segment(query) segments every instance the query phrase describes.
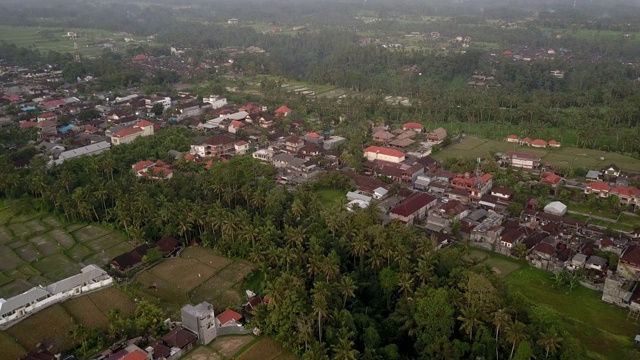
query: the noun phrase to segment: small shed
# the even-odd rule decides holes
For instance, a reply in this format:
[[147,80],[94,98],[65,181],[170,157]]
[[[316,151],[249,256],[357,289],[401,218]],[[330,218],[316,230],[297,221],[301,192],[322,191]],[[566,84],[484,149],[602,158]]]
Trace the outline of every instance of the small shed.
[[561,202],[557,201],[553,201],[546,206],[543,209],[545,213],[549,213],[550,214],[559,216],[563,216],[566,214],[567,210],[567,206]]
[[374,189],[374,198],[379,200],[380,199],[384,198],[388,193],[388,192],[389,191],[382,187],[377,187],[379,188]]
[[577,254],[572,258],[571,263],[572,265],[578,268],[584,267],[585,264],[588,257],[587,255],[583,254]]
[[591,182],[598,181],[600,173],[598,171],[594,170],[589,170],[586,175],[586,180]]

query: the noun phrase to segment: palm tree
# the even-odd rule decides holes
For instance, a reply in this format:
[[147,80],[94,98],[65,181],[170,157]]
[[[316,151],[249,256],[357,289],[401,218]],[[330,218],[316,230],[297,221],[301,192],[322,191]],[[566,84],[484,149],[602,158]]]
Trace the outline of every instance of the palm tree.
[[500,358],[499,357],[498,352],[498,339],[501,328],[505,327],[510,321],[510,317],[503,309],[499,309],[494,313],[493,320],[492,322],[496,329],[495,335],[496,345],[496,359]]
[[555,327],[553,325],[548,331],[540,334],[540,339],[536,342],[545,348],[546,352],[546,358],[548,358],[549,354],[554,354],[559,349],[561,345],[560,345],[563,340],[559,335]]
[[319,341],[322,342],[322,326],[323,318],[326,318],[328,314],[328,305],[327,301],[328,291],[320,287],[316,287],[316,288],[312,290],[312,307],[314,312],[317,316],[318,329]]
[[517,322],[511,324],[506,327],[506,337],[508,342],[512,343],[512,348],[509,359],[511,359],[515,350],[516,345],[522,341],[527,339],[528,337],[526,330],[527,329],[525,324],[519,321],[515,321]]
[[461,327],[460,325],[460,330],[464,331],[468,335],[471,340],[473,340],[473,330],[482,324],[482,321],[480,319],[480,315],[474,305],[469,306],[471,307],[467,307],[460,310],[461,314],[457,319],[462,322]]
[[401,273],[398,278],[398,285],[400,289],[400,291],[405,297],[412,292],[413,288],[413,279],[410,273]]
[[338,343],[331,346],[331,349],[334,354],[333,359],[338,360],[356,360],[358,355],[358,351],[354,349],[354,342],[348,338],[340,338]]
[[351,252],[354,258],[354,263],[357,256],[360,260],[360,267],[362,270],[364,263],[364,259],[366,254],[370,249],[370,244],[366,237],[362,235],[357,235],[351,243]]
[[296,328],[300,337],[305,343],[305,351],[308,351],[309,349],[308,343],[313,333],[312,322],[305,316],[300,316],[296,324]]
[[343,276],[340,280],[335,286],[336,288],[341,294],[343,298],[343,308],[345,308],[348,298],[352,298],[355,297],[355,292],[358,288],[352,278],[348,276]]

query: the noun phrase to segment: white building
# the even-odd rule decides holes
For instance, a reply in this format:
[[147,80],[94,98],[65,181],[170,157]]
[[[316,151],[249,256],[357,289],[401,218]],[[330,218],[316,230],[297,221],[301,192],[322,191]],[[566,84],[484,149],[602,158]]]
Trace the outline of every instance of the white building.
[[74,297],[112,285],[113,280],[105,271],[95,265],[89,265],[81,269],[81,273],[51,284],[45,287],[37,286],[23,293],[7,299],[0,298],[0,328],[5,329],[16,323],[26,317],[36,312],[49,306],[65,300]]
[[131,128],[127,128],[120,131],[111,136],[111,141],[114,146],[122,144],[130,143],[139,137],[150,136],[154,135],[154,123],[144,120],[142,120],[137,123]]
[[57,160],[53,160],[49,162],[48,166],[52,166],[54,164],[58,165],[63,163],[64,161],[72,159],[78,157],[90,155],[95,155],[103,152],[110,149],[111,146],[112,145],[105,141],[97,143],[67,151],[62,152],[59,156]]
[[559,216],[563,216],[566,214],[567,210],[567,206],[561,202],[557,201],[553,201],[543,208],[544,212]]
[[223,107],[227,105],[227,99],[223,97],[216,95],[211,95],[207,98],[203,98],[203,102],[211,104],[213,109],[218,109]]
[[380,160],[395,163],[399,163],[405,160],[405,154],[400,151],[388,148],[376,146],[370,146],[364,150],[364,157],[366,157],[368,161]]

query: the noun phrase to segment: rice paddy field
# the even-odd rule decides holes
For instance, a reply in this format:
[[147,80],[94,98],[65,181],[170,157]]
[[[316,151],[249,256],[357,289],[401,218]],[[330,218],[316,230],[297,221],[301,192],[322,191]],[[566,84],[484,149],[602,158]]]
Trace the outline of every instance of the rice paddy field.
[[[68,32],[72,32],[76,33],[76,41],[80,55],[91,57],[99,56],[104,49],[103,44],[111,44],[121,49],[127,45],[147,40],[142,37],[137,37],[130,35],[123,35],[101,30],[93,29],[61,28],[45,27],[29,27],[0,25],[0,41],[4,41],[15,44],[22,47],[33,47],[43,52],[52,51],[72,53],[75,52],[74,41],[71,37],[66,36]],[[134,39],[128,43],[125,41],[125,37]]]

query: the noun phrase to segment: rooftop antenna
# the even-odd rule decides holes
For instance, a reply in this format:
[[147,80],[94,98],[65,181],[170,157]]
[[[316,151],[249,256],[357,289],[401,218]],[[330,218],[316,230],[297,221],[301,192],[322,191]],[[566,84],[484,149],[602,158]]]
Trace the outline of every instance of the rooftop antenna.
[[476,160],[477,160],[475,171],[474,183],[474,187],[477,189],[482,189],[483,185],[482,183],[481,164],[482,160],[479,156]]

